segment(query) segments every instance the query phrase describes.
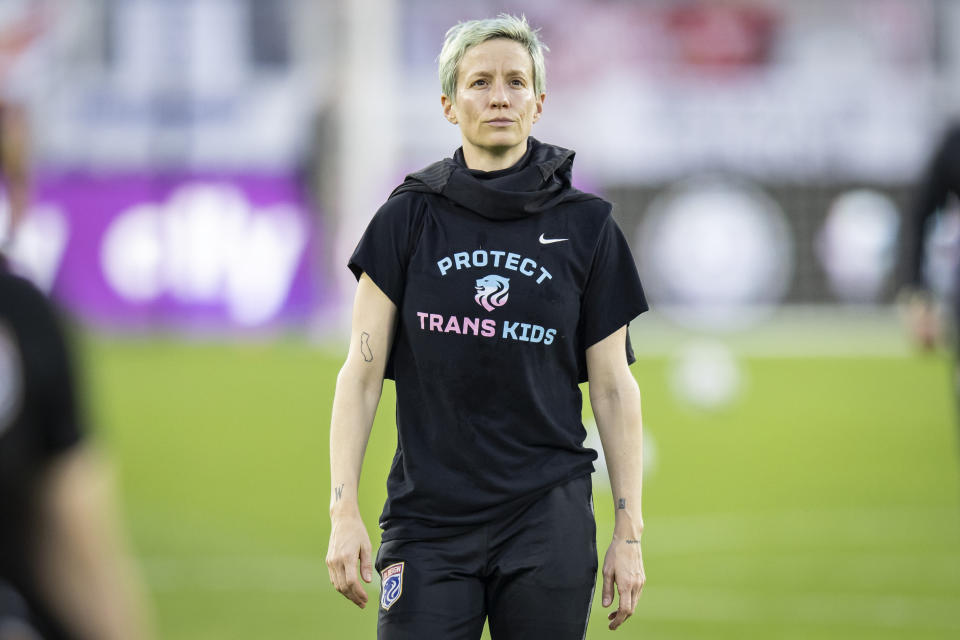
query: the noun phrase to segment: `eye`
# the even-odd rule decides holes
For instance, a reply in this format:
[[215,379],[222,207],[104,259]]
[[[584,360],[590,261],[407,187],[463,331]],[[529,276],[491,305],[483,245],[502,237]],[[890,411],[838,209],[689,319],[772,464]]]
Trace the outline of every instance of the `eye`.
[[486,81],[483,79],[477,79],[471,83],[471,86],[482,86],[486,85]]
[[514,86],[519,87],[524,87],[525,85],[524,81],[520,79],[515,79],[510,83]]

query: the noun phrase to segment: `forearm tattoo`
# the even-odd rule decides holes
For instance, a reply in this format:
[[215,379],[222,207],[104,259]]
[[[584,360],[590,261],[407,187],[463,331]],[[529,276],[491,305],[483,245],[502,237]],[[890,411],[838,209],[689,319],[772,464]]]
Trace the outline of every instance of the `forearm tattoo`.
[[626,542],[628,544],[640,544],[640,540],[638,539],[627,539]]
[[373,362],[373,354],[369,342],[370,335],[364,331],[361,335],[361,352],[363,357],[366,362]]
[[618,501],[617,509],[620,510],[624,510],[626,507],[626,503],[625,499],[621,498]]
[[335,487],[334,491],[335,493],[335,501],[338,502],[340,501],[342,497],[342,493],[344,488],[344,484],[341,483],[339,486]]

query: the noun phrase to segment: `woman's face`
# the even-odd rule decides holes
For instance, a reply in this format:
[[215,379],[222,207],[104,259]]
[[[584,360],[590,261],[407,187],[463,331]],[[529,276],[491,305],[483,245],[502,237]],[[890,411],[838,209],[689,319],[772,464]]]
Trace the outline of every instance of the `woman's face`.
[[[468,167],[484,169],[509,167],[526,152],[526,143],[532,124],[539,119],[545,94],[537,96],[534,89],[532,60],[525,48],[518,42],[502,37],[486,41],[467,50],[458,67],[455,102],[443,95],[441,100],[447,120],[460,126]],[[502,164],[505,160],[510,162],[503,167],[490,165]]]

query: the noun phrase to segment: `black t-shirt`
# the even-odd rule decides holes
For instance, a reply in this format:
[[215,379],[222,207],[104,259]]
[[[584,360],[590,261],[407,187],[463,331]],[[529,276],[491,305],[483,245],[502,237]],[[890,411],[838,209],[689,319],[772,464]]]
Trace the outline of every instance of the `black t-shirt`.
[[[427,537],[486,522],[561,483],[592,472],[596,452],[583,446],[582,397],[577,383],[586,379],[585,351],[648,308],[627,242],[611,216],[611,204],[569,187],[573,152],[532,140],[526,156],[511,169],[486,174],[466,169],[459,154],[408,178],[375,215],[349,263],[357,278],[365,272],[398,307],[398,325],[386,375],[396,380],[398,445],[388,480],[388,497],[381,519],[384,539]],[[628,344],[625,360],[634,361]]]
[[6,272],[0,263],[0,583],[6,582],[26,598],[38,619],[34,621],[49,638],[67,637],[44,612],[44,607],[37,597],[29,561],[33,552],[37,481],[48,463],[58,455],[76,445],[81,438],[81,434],[68,349],[56,315],[50,304],[36,288],[25,280]]
[[960,197],[960,124],[955,124],[944,136],[930,160],[914,198],[911,214],[907,220],[907,235],[910,243],[907,257],[906,283],[923,288],[926,284],[923,272],[925,252],[926,226],[930,218],[945,205],[949,193]]

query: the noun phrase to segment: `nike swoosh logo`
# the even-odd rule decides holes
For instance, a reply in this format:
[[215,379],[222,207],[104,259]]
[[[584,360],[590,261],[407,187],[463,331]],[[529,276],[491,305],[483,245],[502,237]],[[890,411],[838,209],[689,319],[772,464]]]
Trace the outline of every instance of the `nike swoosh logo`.
[[568,238],[564,238],[548,239],[544,237],[543,233],[539,238],[539,242],[542,244],[550,244],[559,242],[563,242],[568,240]]

